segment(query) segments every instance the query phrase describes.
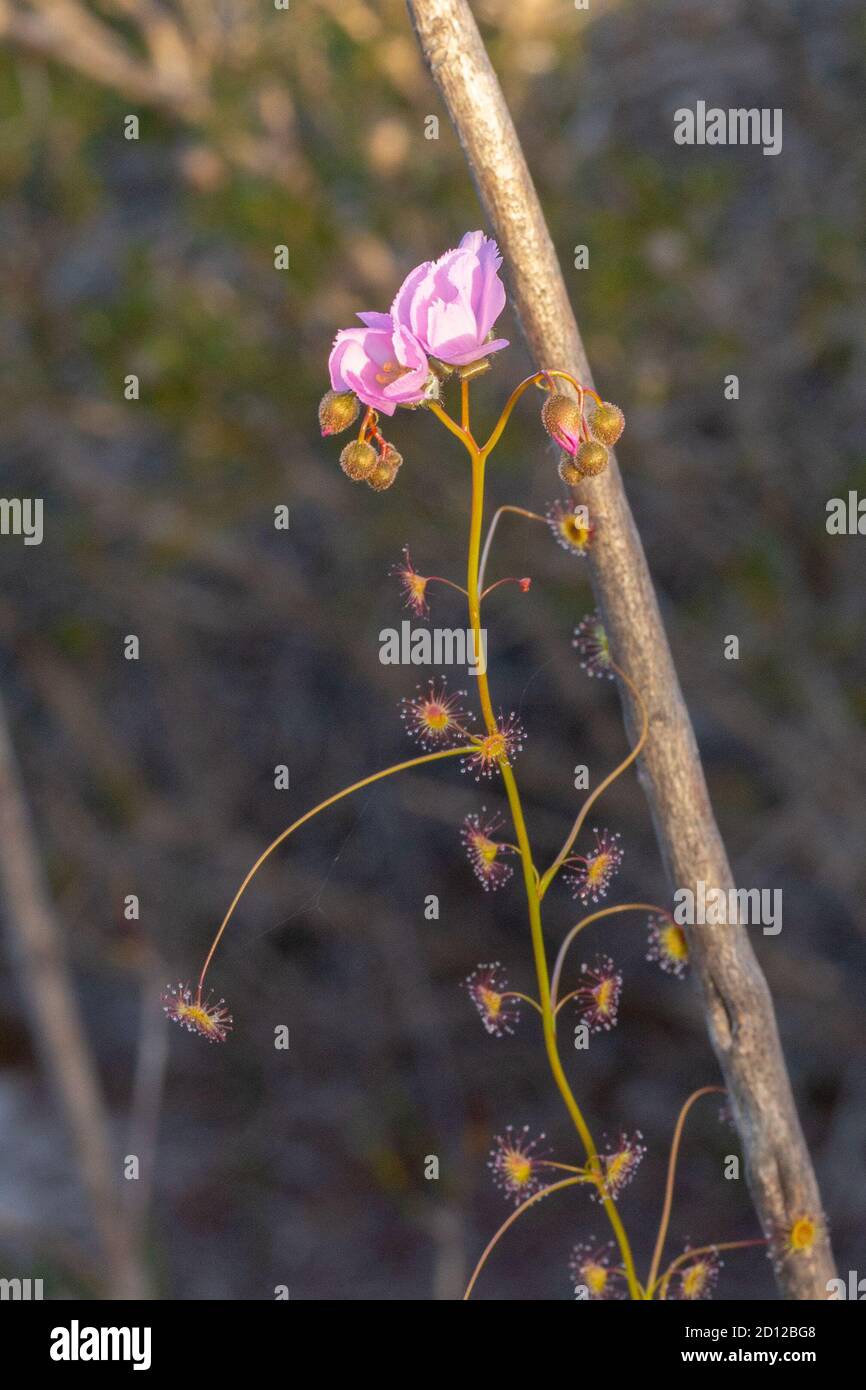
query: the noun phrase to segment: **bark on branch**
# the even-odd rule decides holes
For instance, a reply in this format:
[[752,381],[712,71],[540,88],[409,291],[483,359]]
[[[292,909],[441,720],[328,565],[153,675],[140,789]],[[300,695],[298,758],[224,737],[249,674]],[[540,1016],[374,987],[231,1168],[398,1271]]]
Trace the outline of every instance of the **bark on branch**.
[[[781,1292],[791,1299],[827,1299],[827,1282],[835,1273],[815,1176],[799,1123],[780,1045],[771,997],[743,926],[704,926],[691,931],[692,957],[704,1002],[709,1033],[727,1085],[743,1146],[753,1199],[765,1234],[770,1238]],[[650,575],[616,462],[577,494],[590,508],[598,536],[590,553],[593,585],[615,658],[642,690],[650,715],[650,736],[638,768],[671,886],[695,889],[698,882],[727,891],[735,884],[710,804],[694,735],[672,660]],[[522,330],[537,366],[566,369],[587,384],[593,380],[551,239],[505,100],[466,0],[406,0],[419,44],[457,131],[484,208],[504,254]],[[788,1253],[785,1242],[794,1223],[805,1214],[820,1222],[820,1234],[811,1251]],[[621,690],[627,722],[633,730],[637,719],[626,692]]]

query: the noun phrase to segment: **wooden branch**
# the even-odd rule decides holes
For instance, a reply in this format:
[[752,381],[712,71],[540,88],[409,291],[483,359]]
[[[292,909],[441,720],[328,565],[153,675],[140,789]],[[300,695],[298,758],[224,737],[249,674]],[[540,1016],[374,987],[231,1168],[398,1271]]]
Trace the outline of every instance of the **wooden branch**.
[[147,1297],[148,1281],[120,1206],[120,1160],[113,1152],[109,1119],[65,960],[60,930],[44,883],[33,830],[3,706],[0,701],[0,870],[7,930],[33,1020],[34,1037],[61,1102],[77,1156],[83,1186],[89,1199],[100,1252],[105,1293],[109,1298],[134,1299]]
[[[771,997],[744,927],[700,926],[690,932],[693,963],[702,993],[710,1036],[725,1078],[742,1141],[752,1195],[765,1235],[769,1238],[781,1291],[793,1299],[825,1299],[834,1267],[815,1176],[800,1127],[780,1045]],[[605,473],[579,489],[576,497],[589,506],[598,533],[589,554],[594,589],[615,658],[641,689],[650,713],[650,736],[638,770],[672,887],[733,888],[734,880],[710,804],[696,743],[668,645],[650,575],[616,462]],[[482,203],[503,252],[522,329],[537,366],[565,369],[589,385],[592,377],[550,235],[505,100],[466,0],[407,0],[420,47],[458,133]],[[811,1250],[789,1253],[786,1242],[794,1222],[808,1214],[819,1223],[819,1234]],[[637,713],[621,689],[627,723],[634,731]]]

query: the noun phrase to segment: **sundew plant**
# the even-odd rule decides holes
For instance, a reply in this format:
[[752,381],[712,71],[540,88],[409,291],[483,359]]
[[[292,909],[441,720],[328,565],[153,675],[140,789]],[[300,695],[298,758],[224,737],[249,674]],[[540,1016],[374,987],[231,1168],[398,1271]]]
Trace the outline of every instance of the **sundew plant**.
[[[204,992],[209,968],[241,897],[266,859],[305,823],[343,798],[386,777],[433,762],[453,761],[462,773],[505,793],[501,806],[491,810],[492,787],[459,831],[471,869],[486,893],[500,892],[517,876],[522,882],[536,983],[535,998],[511,989],[501,963],[480,964],[464,985],[491,1039],[504,1039],[520,1024],[539,1027],[553,1081],[574,1127],[574,1151],[553,1158],[542,1136],[508,1125],[494,1141],[489,1163],[493,1179],[513,1208],[481,1253],[464,1296],[469,1298],[492,1250],[522,1214],[549,1195],[582,1186],[609,1228],[603,1235],[589,1230],[572,1252],[571,1272],[577,1298],[702,1299],[712,1291],[723,1252],[767,1241],[714,1241],[665,1257],[680,1143],[687,1114],[699,1099],[722,1090],[708,1085],[687,1097],[674,1128],[657,1237],[648,1268],[640,1275],[618,1202],[645,1154],[641,1133],[615,1127],[616,1141],[598,1147],[563,1063],[558,1036],[567,1022],[583,1040],[616,1027],[622,977],[610,953],[588,953],[580,965],[572,948],[622,914],[633,914],[647,923],[649,959],[676,977],[685,975],[689,952],[687,935],[665,906],[646,902],[608,902],[624,854],[619,834],[597,815],[603,793],[637,760],[648,734],[645,703],[629,674],[613,660],[601,618],[592,612],[574,626],[575,658],[588,676],[623,683],[641,715],[639,736],[618,765],[588,793],[552,862],[539,864],[527,831],[516,772],[525,732],[515,713],[498,708],[492,687],[489,656],[477,669],[478,709],[472,709],[465,691],[449,689],[443,677],[405,695],[400,709],[406,732],[422,751],[344,787],[294,821],[264,850],[240,884],[213,939],[195,986],[179,983],[163,996],[168,1017],[213,1042],[224,1042],[234,1024],[225,1002]],[[485,474],[517,404],[531,389],[542,392],[541,423],[560,450],[558,473],[564,491],[603,472],[625,424],[622,410],[553,364],[515,385],[489,435],[481,443],[473,425],[470,398],[473,382],[500,364],[508,342],[494,333],[506,301],[496,243],[475,230],[437,260],[421,264],[405,278],[388,313],[362,312],[359,325],[338,332],[329,358],[331,386],[319,405],[322,436],[358,429],[339,457],[346,478],[384,493],[394,484],[403,460],[381,430],[398,409],[423,409],[435,416],[467,459],[470,497],[465,581],[419,572],[408,545],[393,567],[407,606],[418,619],[428,619],[437,586],[447,585],[464,595],[475,652],[482,652],[482,613],[504,584],[530,588],[525,576],[486,583],[487,565],[499,521],[505,513],[544,526],[577,561],[597,542],[588,507],[561,496],[541,515],[516,504],[498,508],[485,530]],[[565,910],[562,888],[580,912],[551,960],[542,913],[552,889],[551,916],[560,926]],[[812,1248],[817,1224],[806,1215],[783,1235],[783,1256]]]

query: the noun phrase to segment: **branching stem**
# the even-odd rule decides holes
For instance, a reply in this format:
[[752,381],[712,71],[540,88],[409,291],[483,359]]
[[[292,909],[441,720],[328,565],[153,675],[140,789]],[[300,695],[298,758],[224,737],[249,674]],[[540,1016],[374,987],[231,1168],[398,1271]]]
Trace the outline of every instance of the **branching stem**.
[[337,792],[301,816],[277,836],[259,856],[241,883],[218,929],[204,962],[198,982],[196,999],[199,1003],[206,975],[220,941],[243,894],[258,871],[273,852],[280,845],[295,831],[322,811],[358,790],[399,772],[473,751],[473,744],[451,749],[441,750],[398,763],[359,780]]
[[[631,1248],[617,1208],[601,1182],[602,1165],[590,1131],[566,1077],[557,1047],[555,1018],[551,1004],[549,973],[541,919],[539,880],[533,857],[516,780],[508,758],[503,755],[499,765],[514,825],[525,885],[533,953],[541,1005],[544,1042],[550,1069],[585,1151],[587,1166],[598,1188],[599,1198],[609,1220],[619,1247],[632,1299],[639,1300],[644,1296],[635,1271]],[[459,434],[469,454],[472,472],[472,488],[467,573],[469,619],[476,643],[480,645],[480,604],[479,581],[481,532],[483,521],[485,469],[488,455],[503,431],[497,430],[483,449],[479,449],[467,431],[460,429]],[[478,676],[479,696],[485,725],[490,735],[498,728],[492,704],[487,675],[485,671]]]
[[582,1176],[573,1176],[548,1186],[535,1193],[509,1215],[488,1243],[481,1256],[470,1279],[463,1297],[463,1301],[469,1300],[479,1276],[488,1258],[503,1236],[523,1213],[536,1204],[543,1198],[555,1192],[591,1180]]
[[529,510],[513,505],[507,504],[498,508],[490,523],[481,556],[479,570],[479,588],[483,589],[487,563],[488,558],[493,539],[499,520],[504,513],[511,513],[529,519],[545,523],[546,518]]
[[627,903],[609,906],[594,912],[581,920],[571,928],[562,942],[556,959],[551,982],[551,1001],[553,1009],[558,1012],[557,999],[558,989],[565,958],[570,946],[577,935],[593,922],[614,915],[628,911],[646,911],[662,913],[666,911],[654,904],[642,903]]
[[539,895],[542,899],[562,865],[568,857],[592,807],[600,797],[639,756],[648,736],[648,716],[645,703],[636,685],[621,668],[611,661],[611,668],[629,690],[640,712],[641,718],[641,731],[638,739],[628,755],[595,789],[585,801],[559,854],[542,876],[540,882]]
[[647,1281],[647,1289],[651,1292],[655,1288],[668,1228],[672,1208],[678,1156],[685,1122],[690,1110],[697,1100],[708,1094],[725,1094],[724,1087],[707,1086],[697,1090],[690,1095],[681,1108],[672,1140],[668,1166],[664,1202],[652,1261]]

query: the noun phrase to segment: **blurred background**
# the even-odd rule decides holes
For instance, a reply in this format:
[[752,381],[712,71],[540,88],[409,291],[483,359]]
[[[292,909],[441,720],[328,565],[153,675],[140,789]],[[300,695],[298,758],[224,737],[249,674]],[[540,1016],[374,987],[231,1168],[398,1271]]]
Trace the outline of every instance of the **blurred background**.
[[[390,569],[407,541],[419,570],[462,579],[467,509],[465,461],[430,416],[401,413],[387,432],[407,459],[394,488],[380,496],[345,479],[315,423],[332,335],[361,309],[386,309],[404,273],[482,223],[459,148],[420,59],[400,0],[294,0],[288,13],[246,0],[0,0],[2,496],[45,498],[44,543],[0,542],[0,691],[5,712],[3,943],[0,989],[0,1275],[43,1277],[46,1297],[106,1296],[129,1286],[166,1299],[270,1299],[280,1284],[296,1299],[452,1299],[507,1209],[485,1166],[493,1134],[526,1123],[566,1160],[573,1141],[530,1016],[509,1040],[487,1038],[460,982],[479,961],[503,961],[514,989],[534,988],[520,882],[491,898],[479,890],[458,843],[462,817],[503,799],[445,766],[385,782],[315,820],[259,874],[224,941],[210,980],[234,1010],[235,1034],[219,1049],[167,1025],[157,1003],[165,982],[195,977],[214,929],[251,861],[292,818],[345,783],[408,755],[397,703],[426,673],[379,664],[379,632],[407,616]],[[600,387],[629,418],[620,454],[738,883],[784,890],[784,931],[756,936],[841,1269],[866,1271],[864,784],[863,538],[826,534],[826,501],[866,485],[861,442],[864,395],[862,82],[866,27],[856,0],[655,0],[651,3],[485,0],[475,6],[539,187]],[[530,735],[518,769],[539,860],[552,858],[576,809],[571,767],[610,768],[626,746],[613,687],[583,677],[570,646],[571,628],[592,606],[584,568],[537,525],[505,520],[489,575],[532,575],[530,595],[505,587],[487,609],[495,700],[519,710]],[[567,1065],[597,1136],[641,1128],[650,1153],[620,1206],[643,1269],[651,1254],[672,1127],[689,1091],[719,1079],[694,990],[647,963],[644,920],[628,917],[597,933],[572,964],[607,949],[626,974],[619,1026]],[[519,1222],[487,1266],[477,1298],[568,1300],[571,1245],[608,1236],[597,1206],[564,1193]],[[760,1235],[744,1184],[721,1179],[723,1156],[739,1148],[713,1097],[693,1111],[684,1146],[669,1248]],[[492,469],[489,500],[543,509],[560,490],[532,396],[520,408]],[[631,773],[606,796],[597,822],[622,832],[626,860],[610,901],[669,900],[645,804]],[[674,146],[673,110],[695,104],[783,108],[784,152]],[[511,348],[474,390],[476,418],[491,420],[528,363],[510,317]],[[765,1255],[729,1255],[718,1290],[727,1299],[775,1296]],[[548,897],[547,936],[556,944],[577,915],[563,887]],[[433,622],[462,626],[459,597],[439,589]],[[51,970],[58,941],[68,960],[69,998]],[[740,376],[740,402],[723,399],[726,374]],[[739,662],[722,658],[727,634],[740,636]],[[289,765],[290,790],[274,790],[274,766]],[[576,245],[590,247],[590,269],[572,270]],[[425,895],[439,895],[440,920],[424,920]],[[289,532],[273,528],[277,505],[291,507]],[[123,399],[127,374],[140,377],[140,400]],[[428,1154],[440,1158],[440,1181],[423,1180]],[[123,659],[126,635],[139,636],[140,660]],[[125,1156],[139,1156],[139,1181],[123,1179]],[[274,1050],[277,1025],[290,1028],[290,1050]],[[277,244],[289,247],[290,269],[274,270]]]

